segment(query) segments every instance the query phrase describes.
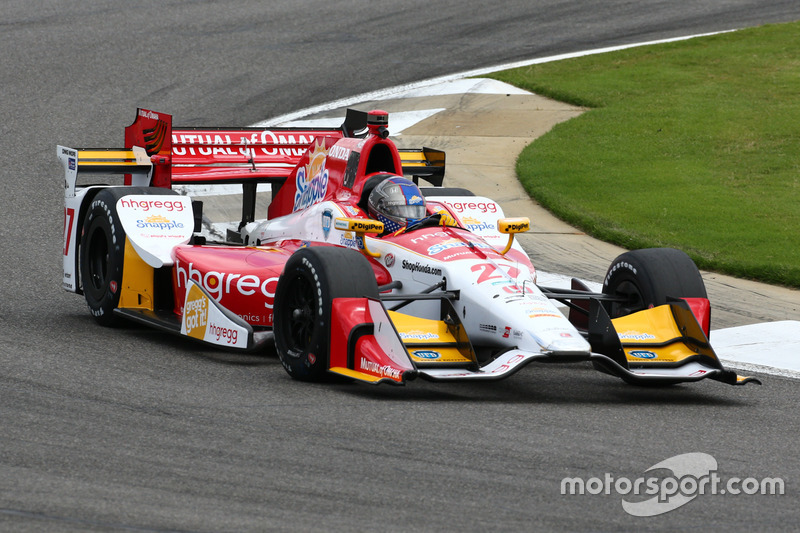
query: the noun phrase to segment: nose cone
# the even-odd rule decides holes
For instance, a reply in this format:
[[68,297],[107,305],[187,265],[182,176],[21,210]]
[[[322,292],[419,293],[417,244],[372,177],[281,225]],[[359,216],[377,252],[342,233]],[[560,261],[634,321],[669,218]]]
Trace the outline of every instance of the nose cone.
[[545,347],[545,351],[551,352],[555,355],[588,355],[591,350],[589,343],[577,333],[562,333],[558,338],[552,339],[550,343]]

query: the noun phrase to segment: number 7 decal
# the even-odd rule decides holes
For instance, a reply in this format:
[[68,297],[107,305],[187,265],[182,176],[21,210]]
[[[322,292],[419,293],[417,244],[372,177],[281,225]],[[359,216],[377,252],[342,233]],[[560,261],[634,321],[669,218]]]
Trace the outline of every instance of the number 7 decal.
[[74,222],[75,208],[65,208],[64,229],[64,250],[63,254],[68,256],[71,239],[72,229]]

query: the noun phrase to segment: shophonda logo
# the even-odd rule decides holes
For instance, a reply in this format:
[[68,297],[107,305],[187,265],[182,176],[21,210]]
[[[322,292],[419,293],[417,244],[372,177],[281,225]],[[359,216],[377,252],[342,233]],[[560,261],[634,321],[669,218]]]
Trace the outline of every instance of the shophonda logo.
[[[622,507],[628,514],[639,517],[650,517],[660,515],[679,508],[700,496],[709,495],[783,495],[785,490],[784,480],[780,478],[764,478],[760,480],[752,477],[731,477],[724,480],[717,472],[717,460],[707,453],[695,452],[671,457],[652,466],[644,472],[653,474],[632,479],[624,477],[615,478],[611,473],[606,473],[601,477],[592,477],[585,480],[581,478],[564,478],[561,482],[561,495],[606,495],[617,494],[622,496]],[[672,473],[664,475],[667,470]]]

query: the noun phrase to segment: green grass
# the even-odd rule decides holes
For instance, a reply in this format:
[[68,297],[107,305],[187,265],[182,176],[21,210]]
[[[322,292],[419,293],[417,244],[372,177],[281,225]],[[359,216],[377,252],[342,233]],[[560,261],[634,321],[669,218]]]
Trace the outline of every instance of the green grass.
[[767,26],[730,33],[538,65],[495,73],[492,77],[549,97],[589,108],[589,112],[559,125],[524,150],[517,161],[518,176],[530,195],[555,214],[592,235],[628,248],[667,246],[685,250],[701,268],[800,288],[800,23]]

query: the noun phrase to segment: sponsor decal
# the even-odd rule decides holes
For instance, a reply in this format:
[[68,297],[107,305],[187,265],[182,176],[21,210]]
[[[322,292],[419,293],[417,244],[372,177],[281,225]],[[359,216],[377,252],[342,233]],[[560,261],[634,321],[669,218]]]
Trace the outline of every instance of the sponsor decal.
[[336,219],[334,223],[335,228],[341,230],[350,230],[359,233],[375,233],[382,231],[383,227],[381,223],[370,219]]
[[273,313],[263,314],[265,315],[246,313],[241,313],[237,315],[245,321],[251,324],[257,324],[261,325],[266,324],[271,324],[273,321]]
[[336,145],[331,148],[329,152],[328,157],[335,159],[346,161],[348,160],[351,150],[348,148],[341,146]]
[[193,338],[203,340],[205,337],[208,319],[209,300],[196,285],[192,285],[187,295],[183,312],[183,325],[185,330],[185,334]]
[[654,335],[647,333],[638,332],[638,331],[631,330],[624,332],[618,333],[618,336],[621,341],[634,341],[653,340],[657,338]]
[[395,262],[395,258],[393,254],[389,253],[390,254],[386,254],[384,261],[387,268],[391,268],[394,266]]
[[564,318],[564,315],[562,315],[554,313],[544,312],[539,312],[541,313],[537,313],[529,314],[528,317],[531,318]]
[[511,327],[506,326],[502,335],[503,338],[509,338],[509,337],[511,333]]
[[153,215],[143,220],[139,218],[136,222],[137,227],[143,229],[156,229],[163,230],[180,229],[184,227],[183,223],[173,220],[168,219],[162,215]]
[[399,333],[400,338],[404,340],[435,340],[440,338],[438,334],[422,332],[423,331],[414,330],[416,331],[402,332]]
[[651,351],[643,350],[634,350],[629,353],[633,357],[641,359],[654,359],[658,357],[657,354]]
[[441,354],[438,352],[430,350],[418,350],[411,353],[417,358],[432,360],[440,358]]
[[472,248],[491,249],[491,246],[486,243],[466,241],[454,238],[444,242],[438,243],[429,247],[427,250],[427,255],[432,256],[437,255],[445,251],[457,248],[467,247]]
[[[259,155],[300,157],[306,153],[308,145],[314,141],[315,135],[300,135],[280,133],[276,133],[269,130],[265,130],[252,133],[249,137],[241,134],[232,138],[230,134],[192,133],[172,134],[173,154],[178,156],[189,155],[200,155],[209,156],[213,155],[254,157]],[[266,145],[256,149],[251,146],[255,144]]]
[[624,261],[614,264],[609,271],[604,281],[604,285],[607,286],[610,280],[610,278],[614,272],[620,269],[625,269],[631,271],[635,276],[637,273],[637,269],[632,265]]
[[202,286],[218,303],[228,294],[237,294],[243,296],[250,296],[259,293],[269,300],[263,304],[267,308],[272,309],[272,301],[274,297],[274,293],[279,277],[273,277],[262,280],[259,276],[251,274],[244,275],[214,271],[202,272],[194,268],[192,261],[186,267],[181,264],[180,260],[176,258],[176,274],[178,287],[186,287],[190,280]]
[[244,330],[226,318],[212,305],[209,299],[197,285],[193,283],[188,291],[184,305],[181,332],[186,335],[193,338],[220,345],[237,346],[246,345],[247,340]]
[[76,159],[73,157],[69,157],[68,160],[68,169],[72,171],[74,171],[76,168]]
[[441,276],[442,272],[441,268],[434,267],[430,265],[422,264],[418,262],[411,263],[411,262],[404,260],[402,262],[402,269],[411,271],[412,272],[417,272],[437,276]]
[[313,151],[309,155],[309,163],[298,170],[295,183],[296,187],[294,202],[293,211],[301,210],[321,201],[326,196],[329,178],[329,172],[325,167],[327,155],[327,151],[323,145],[316,144]]
[[152,209],[181,212],[187,207],[184,199],[176,200],[165,200],[161,199],[153,200],[139,197],[136,199],[129,197],[124,197],[119,200],[119,205],[124,208],[136,211],[148,212]]
[[341,236],[339,241],[341,245],[349,248],[360,249],[360,241],[356,238],[354,238],[350,232],[347,232]]
[[375,375],[383,377],[387,377],[391,379],[399,380],[401,371],[388,365],[384,365],[382,366],[375,362],[369,360],[361,356],[360,365],[362,371],[374,374]]
[[322,212],[322,226],[324,237],[327,239],[329,235],[332,224],[333,219],[333,215],[331,210],[327,209]]
[[492,333],[496,333],[497,331],[497,327],[496,325],[488,324],[479,324],[479,330],[485,332]]
[[172,261],[171,253],[174,245],[187,242],[192,234],[193,226],[191,205],[188,197],[164,197],[140,195],[131,195],[120,198],[116,204],[119,218],[128,237],[145,262],[157,268]]
[[411,244],[418,244],[432,238],[447,238],[448,234],[442,231],[437,231],[430,233],[424,233],[411,239]]
[[498,212],[498,207],[496,203],[492,202],[455,202],[443,201],[442,203],[452,209],[460,213],[468,210],[479,211],[483,213],[494,213]]
[[525,223],[513,223],[505,225],[506,232],[511,232],[509,233],[527,231],[529,228],[529,224]]
[[465,228],[473,232],[478,233],[486,231],[491,231],[496,230],[496,226],[490,223],[484,222],[474,217],[464,216],[462,219],[463,225]]

